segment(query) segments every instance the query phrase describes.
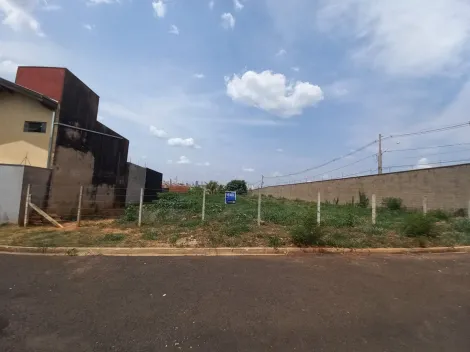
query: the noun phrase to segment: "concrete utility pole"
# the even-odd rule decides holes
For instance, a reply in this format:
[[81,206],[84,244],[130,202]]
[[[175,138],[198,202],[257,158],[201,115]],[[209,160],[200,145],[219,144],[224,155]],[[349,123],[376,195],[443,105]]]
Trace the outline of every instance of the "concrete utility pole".
[[382,148],[382,136],[383,135],[379,134],[379,143],[378,160],[378,174],[382,174],[383,173],[382,160],[383,155]]

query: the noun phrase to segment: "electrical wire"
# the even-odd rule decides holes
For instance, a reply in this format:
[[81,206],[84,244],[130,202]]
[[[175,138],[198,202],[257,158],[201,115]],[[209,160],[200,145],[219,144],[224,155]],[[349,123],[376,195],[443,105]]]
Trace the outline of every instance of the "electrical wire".
[[370,142],[370,143],[359,148],[345,155],[333,159],[320,165],[315,166],[301,171],[288,174],[279,176],[264,176],[265,179],[273,179],[294,176],[308,172],[328,165],[332,163],[353,155],[377,143],[377,140]]
[[402,134],[392,135],[382,138],[382,140],[386,140],[388,139],[400,137],[404,137],[416,135],[420,135],[437,132],[440,132],[454,129],[466,127],[470,127],[470,121],[463,123],[454,125],[446,126],[440,128],[428,130],[419,131],[415,132],[407,133]]
[[424,147],[411,148],[399,149],[395,149],[384,151],[384,153],[396,152],[411,151],[421,150],[432,149],[443,148],[457,146],[470,145],[470,143],[459,143],[457,144],[452,144],[436,146]]
[[451,151],[436,153],[423,155],[417,156],[405,157],[402,159],[414,159],[426,157],[439,155],[455,153],[459,153],[467,151],[470,151],[470,149],[468,148],[466,149],[464,149],[455,151]]
[[[428,165],[439,165],[447,163],[459,163],[470,162],[470,159],[462,159],[460,160],[453,160],[443,161],[435,163],[427,163],[422,165],[420,166]],[[414,165],[403,165],[385,166],[384,169],[386,168],[390,169],[389,170],[394,168],[413,167],[419,166],[421,165],[412,164]]]

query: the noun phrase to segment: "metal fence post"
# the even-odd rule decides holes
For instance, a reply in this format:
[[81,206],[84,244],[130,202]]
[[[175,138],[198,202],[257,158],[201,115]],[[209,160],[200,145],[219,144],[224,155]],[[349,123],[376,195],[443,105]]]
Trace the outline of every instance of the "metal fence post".
[[142,221],[143,202],[144,194],[144,190],[145,189],[141,188],[140,196],[139,209],[138,226],[141,227]]
[[322,193],[318,192],[317,197],[317,224],[320,225],[321,221],[321,194]]
[[257,220],[258,226],[261,226],[261,190],[263,186],[264,178],[264,176],[262,176],[262,180],[258,191],[258,216]]
[[28,183],[27,190],[25,201],[24,221],[24,227],[27,227],[29,219],[29,204],[31,200],[30,192],[31,190],[31,185],[29,184]]
[[427,198],[425,195],[423,198],[423,214],[426,215],[427,213]]
[[206,194],[206,188],[204,185],[203,190],[203,197],[202,214],[202,221],[205,221],[205,210]]
[[80,227],[81,217],[82,200],[83,196],[83,186],[80,186],[80,189],[78,202],[77,219],[77,227]]
[[376,195],[374,194],[372,194],[372,224],[375,225],[376,223]]

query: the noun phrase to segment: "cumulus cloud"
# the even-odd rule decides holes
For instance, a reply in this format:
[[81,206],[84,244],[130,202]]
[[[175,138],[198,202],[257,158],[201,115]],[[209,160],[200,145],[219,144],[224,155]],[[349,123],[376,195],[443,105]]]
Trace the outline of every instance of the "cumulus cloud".
[[88,24],[83,24],[83,27],[89,31],[90,31],[94,30],[95,26],[96,25]]
[[417,0],[401,1],[379,0],[323,0],[323,5],[318,12],[318,22],[321,30],[335,30],[356,40],[356,47],[355,58],[392,75],[423,76],[442,73],[450,69],[455,69],[465,64],[465,55],[470,47],[470,2],[459,0]]
[[255,169],[254,168],[250,168],[244,167],[242,170],[245,172],[250,172],[250,173],[255,171]]
[[110,4],[119,3],[119,0],[88,0],[86,4],[89,6],[91,6],[103,4]]
[[291,67],[292,70],[296,72],[299,72],[300,70],[300,68],[298,67]]
[[167,137],[167,133],[164,130],[156,128],[155,126],[150,126],[149,130],[151,134],[157,137],[158,138],[165,138]]
[[19,65],[17,63],[10,60],[2,59],[0,55],[0,75],[8,76],[12,76],[17,73],[16,72]]
[[161,18],[165,17],[166,13],[166,5],[163,0],[157,0],[159,1],[154,0],[152,3],[152,7],[154,11],[154,13],[157,17]]
[[431,164],[430,166],[429,161],[427,158],[421,158],[418,162],[416,166],[414,166],[418,169],[424,169],[431,168]]
[[179,35],[179,30],[177,26],[175,25],[171,25],[169,32],[170,34]]
[[205,75],[202,73],[197,73],[193,75],[194,78],[201,79],[205,78]]
[[180,164],[189,164],[192,162],[185,156],[180,156],[179,160],[175,163]]
[[173,146],[186,147],[198,149],[201,148],[200,146],[196,144],[193,138],[185,138],[187,139],[179,138],[171,138],[169,139],[168,140],[168,145]]
[[27,0],[22,1],[4,0],[0,0],[0,12],[3,16],[2,24],[8,26],[15,31],[29,30],[35,33],[40,36],[45,36],[41,29],[39,22],[33,17],[32,13],[37,5],[37,1]]
[[282,117],[286,118],[302,114],[304,109],[315,105],[324,99],[324,95],[322,89],[318,86],[305,82],[298,81],[294,83],[288,83],[286,77],[282,74],[276,74],[271,71],[264,71],[260,73],[252,71],[247,71],[241,77],[234,74],[232,78],[226,78],[226,93],[234,101],[250,106],[256,107]]
[[223,13],[221,16],[223,29],[224,28],[227,29],[233,29],[235,25],[235,20],[234,16],[230,13]]
[[233,0],[234,6],[235,11],[241,11],[244,7],[244,5],[238,0]]

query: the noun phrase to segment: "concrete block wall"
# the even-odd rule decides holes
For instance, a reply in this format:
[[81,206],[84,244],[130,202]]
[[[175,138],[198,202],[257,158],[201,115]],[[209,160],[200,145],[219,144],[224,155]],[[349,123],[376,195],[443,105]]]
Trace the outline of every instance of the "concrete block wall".
[[377,204],[381,204],[383,198],[390,197],[402,198],[404,206],[411,208],[422,208],[423,196],[427,196],[428,209],[438,209],[453,210],[461,208],[467,208],[470,197],[470,164],[461,165],[400,172],[378,175],[357,177],[277,186],[269,186],[262,189],[262,194],[291,199],[298,199],[308,201],[316,201],[318,192],[320,192],[322,201],[334,202],[335,199],[339,199],[339,204],[350,203],[353,199],[357,203],[359,191],[363,192],[371,199],[371,194],[376,194]]

